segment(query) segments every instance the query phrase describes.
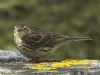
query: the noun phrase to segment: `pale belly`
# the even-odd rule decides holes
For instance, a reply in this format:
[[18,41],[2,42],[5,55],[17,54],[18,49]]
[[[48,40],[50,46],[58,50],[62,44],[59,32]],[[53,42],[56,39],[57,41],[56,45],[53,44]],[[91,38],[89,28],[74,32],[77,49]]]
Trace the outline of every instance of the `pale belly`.
[[20,53],[24,55],[25,57],[30,58],[34,60],[35,59],[44,59],[48,57],[49,55],[53,54],[54,50],[53,49],[48,51],[33,50],[32,51],[28,50],[25,50],[23,47],[23,50],[20,46],[18,49]]

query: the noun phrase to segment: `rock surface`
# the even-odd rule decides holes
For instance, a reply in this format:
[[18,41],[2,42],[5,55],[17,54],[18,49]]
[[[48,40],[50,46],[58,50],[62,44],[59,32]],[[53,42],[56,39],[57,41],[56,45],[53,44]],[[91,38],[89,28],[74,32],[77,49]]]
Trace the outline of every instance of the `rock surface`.
[[0,75],[100,75],[100,61],[96,60],[85,60],[83,61],[87,61],[91,62],[91,64],[89,68],[87,67],[75,66],[68,68],[61,68],[57,71],[53,71],[55,72],[51,71],[36,70],[22,68],[25,66],[32,65],[32,64],[25,63],[23,62],[29,60],[18,52],[12,51],[4,51],[0,50]]

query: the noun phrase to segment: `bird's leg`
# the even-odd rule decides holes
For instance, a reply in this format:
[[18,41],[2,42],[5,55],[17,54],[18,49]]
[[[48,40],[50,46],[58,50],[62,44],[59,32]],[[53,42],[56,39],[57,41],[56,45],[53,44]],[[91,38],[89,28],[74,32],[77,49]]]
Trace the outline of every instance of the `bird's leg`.
[[60,59],[45,59],[41,61],[45,62],[58,62],[63,60]]
[[50,62],[59,62],[63,60],[60,59],[31,59],[31,60],[24,62],[27,63],[37,63]]

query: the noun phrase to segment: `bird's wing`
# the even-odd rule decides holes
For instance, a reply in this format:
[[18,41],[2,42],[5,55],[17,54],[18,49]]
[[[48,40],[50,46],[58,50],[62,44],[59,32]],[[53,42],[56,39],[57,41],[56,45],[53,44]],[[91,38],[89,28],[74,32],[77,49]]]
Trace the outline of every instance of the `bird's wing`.
[[53,47],[65,41],[66,39],[66,37],[62,35],[52,34],[48,34],[46,35],[50,38],[49,39],[48,41],[44,43],[44,47],[45,45],[49,47]]
[[38,40],[37,45],[39,45],[41,47],[52,47],[59,44],[59,43],[64,42],[67,38],[67,36],[56,34],[55,34],[51,32],[46,32],[33,30],[32,34],[34,35],[35,33],[38,39],[38,36],[40,36]]
[[34,48],[47,47],[54,47],[54,46],[59,44],[60,43],[65,41],[66,37],[62,35],[59,35],[49,32],[48,33],[34,30],[35,31],[31,31],[33,32],[23,37],[23,39],[22,39],[25,44],[27,44],[27,46],[30,46],[28,47],[33,49]]

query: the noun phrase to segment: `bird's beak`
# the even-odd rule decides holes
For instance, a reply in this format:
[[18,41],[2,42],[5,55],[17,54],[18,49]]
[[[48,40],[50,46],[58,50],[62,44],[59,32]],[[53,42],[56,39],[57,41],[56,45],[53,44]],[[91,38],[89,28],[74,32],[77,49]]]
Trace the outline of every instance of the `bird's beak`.
[[14,32],[18,31],[18,29],[15,25]]

